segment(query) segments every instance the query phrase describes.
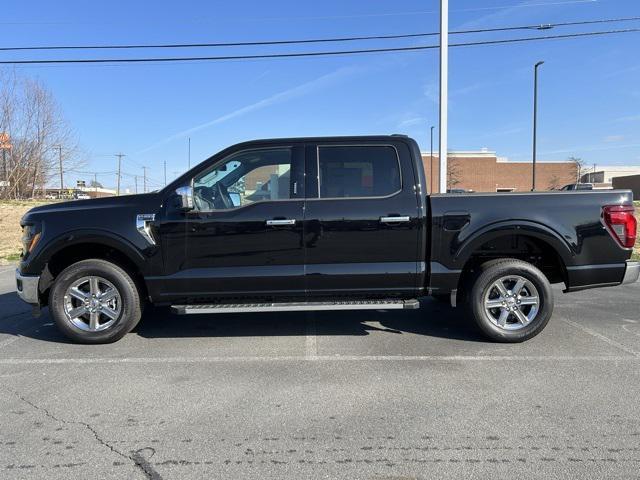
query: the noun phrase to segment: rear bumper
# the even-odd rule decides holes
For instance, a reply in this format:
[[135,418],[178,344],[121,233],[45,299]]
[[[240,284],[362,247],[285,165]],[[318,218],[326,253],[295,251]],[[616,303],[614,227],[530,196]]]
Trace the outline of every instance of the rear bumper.
[[625,273],[623,279],[622,284],[627,284],[636,282],[640,276],[640,262],[636,261],[627,261],[626,266]]
[[18,296],[27,303],[34,305],[39,305],[39,286],[40,276],[34,276],[22,275],[18,269],[15,273],[16,281],[16,288]]

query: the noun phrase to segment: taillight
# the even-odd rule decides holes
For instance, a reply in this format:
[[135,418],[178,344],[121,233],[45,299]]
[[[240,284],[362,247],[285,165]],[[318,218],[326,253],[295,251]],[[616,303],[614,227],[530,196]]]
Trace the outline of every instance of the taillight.
[[603,215],[605,223],[613,237],[617,240],[622,247],[628,248],[632,248],[636,242],[637,221],[634,215],[634,207],[629,205],[613,205],[603,207]]

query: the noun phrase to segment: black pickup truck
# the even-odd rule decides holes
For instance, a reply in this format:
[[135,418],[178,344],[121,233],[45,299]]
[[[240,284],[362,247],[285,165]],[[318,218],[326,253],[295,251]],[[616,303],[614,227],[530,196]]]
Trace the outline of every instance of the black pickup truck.
[[402,135],[385,136],[282,139],[244,142],[214,155],[161,190],[147,194],[65,202],[34,208],[22,218],[24,251],[16,274],[18,294],[37,311],[46,303],[58,327],[71,338],[82,343],[105,343],[117,340],[135,327],[146,303],[170,306],[179,314],[318,310],[419,309],[419,298],[430,295],[464,306],[483,332],[494,341],[519,342],[538,334],[551,318],[554,300],[550,283],[563,283],[566,292],[595,287],[613,286],[638,280],[640,263],[629,261],[637,230],[630,190],[492,194],[428,195],[418,143]]

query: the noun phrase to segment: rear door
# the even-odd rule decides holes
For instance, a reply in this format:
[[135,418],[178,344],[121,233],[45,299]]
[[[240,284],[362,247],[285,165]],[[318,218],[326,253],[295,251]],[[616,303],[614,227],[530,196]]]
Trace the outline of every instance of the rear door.
[[312,297],[329,296],[377,296],[384,297],[412,295],[416,293],[419,265],[419,244],[420,222],[413,167],[409,147],[403,142],[381,142],[361,143],[328,142],[306,146],[306,196],[304,240],[305,244],[305,276],[308,295]]

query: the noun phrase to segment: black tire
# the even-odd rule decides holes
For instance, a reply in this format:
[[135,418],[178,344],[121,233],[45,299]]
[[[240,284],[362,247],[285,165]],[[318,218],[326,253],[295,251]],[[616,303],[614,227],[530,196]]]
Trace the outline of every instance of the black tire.
[[[79,343],[88,344],[101,344],[115,342],[132,330],[140,320],[142,312],[142,304],[136,283],[128,273],[120,267],[110,262],[99,259],[86,259],[73,264],[61,272],[56,278],[49,296],[49,309],[58,328],[69,338]],[[97,277],[111,284],[117,291],[119,298],[114,305],[118,305],[118,314],[112,320],[104,315],[100,316],[103,327],[111,320],[111,324],[103,330],[93,331],[83,329],[74,324],[65,311],[66,302],[65,295],[70,286],[86,277]],[[84,319],[90,314],[85,314]]]
[[[486,263],[481,266],[475,278],[471,280],[468,301],[468,307],[477,325],[487,337],[497,342],[510,343],[522,342],[531,338],[540,333],[544,329],[551,317],[554,306],[553,294],[549,281],[541,271],[531,264],[517,259],[498,259]],[[536,292],[538,300],[537,311],[529,322],[518,321],[518,310],[526,316],[532,311],[533,306],[507,303],[507,307],[499,307],[488,312],[485,309],[485,298],[492,299],[491,295],[496,295],[497,288],[493,285],[501,279],[510,276],[516,276],[529,282]],[[509,316],[507,322],[504,327],[500,327],[498,318],[505,310]],[[517,297],[524,304],[530,287],[525,287],[525,297],[514,296],[508,301],[517,303]],[[487,296],[488,290],[494,290]],[[516,310],[509,311],[510,306]]]

